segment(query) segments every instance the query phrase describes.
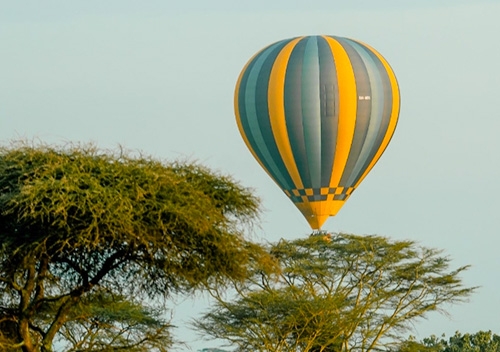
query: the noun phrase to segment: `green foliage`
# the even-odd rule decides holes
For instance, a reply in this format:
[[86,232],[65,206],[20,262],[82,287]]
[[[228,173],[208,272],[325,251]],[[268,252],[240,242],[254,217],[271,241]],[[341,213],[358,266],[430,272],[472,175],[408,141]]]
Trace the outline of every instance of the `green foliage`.
[[388,351],[401,352],[442,352],[446,345],[446,341],[440,339],[434,335],[430,337],[425,339],[421,342],[416,341],[416,340],[412,335],[408,340],[400,342],[399,346],[398,346]]
[[284,240],[271,246],[270,251],[281,263],[282,271],[278,275],[256,270],[253,276],[243,284],[235,283],[235,300],[227,299],[216,290],[211,291],[217,301],[217,305],[192,324],[200,331],[214,338],[224,339],[237,351],[326,351],[372,351],[388,348],[398,342],[402,333],[408,330],[415,319],[423,317],[429,312],[439,310],[443,304],[462,301],[475,289],[463,287],[459,275],[466,267],[450,271],[448,258],[440,256],[440,251],[421,247],[410,241],[391,241],[383,237],[340,234],[331,236],[323,234],[289,242]]
[[462,334],[458,332],[447,340],[443,337],[439,338],[434,335],[424,339],[420,342],[416,342],[414,338],[410,338],[409,340],[402,342],[400,346],[394,351],[401,352],[500,352],[500,336],[492,333],[491,331],[480,331],[474,334]]
[[157,351],[162,352],[167,351],[173,342],[169,330],[171,326],[162,316],[160,310],[154,310],[150,307],[144,305],[140,302],[129,297],[117,296],[107,292],[99,292],[95,294],[84,296],[78,304],[74,306],[68,314],[66,322],[61,328],[58,339],[61,343],[68,346],[68,351],[115,351],[121,349],[133,352],[148,351]]
[[[145,156],[133,157],[121,150],[116,153],[105,152],[90,146],[71,146],[67,148],[15,144],[10,147],[0,148],[0,323],[9,328],[2,331],[3,340],[22,347],[23,351],[51,351],[54,339],[70,336],[61,334],[75,324],[84,327],[92,316],[102,316],[93,304],[88,317],[82,320],[72,318],[79,305],[102,300],[104,292],[111,297],[120,297],[121,304],[132,303],[128,298],[148,295],[149,301],[164,299],[172,293],[189,292],[209,283],[222,282],[227,278],[242,280],[247,276],[249,264],[260,259],[264,252],[260,247],[244,240],[242,228],[258,216],[258,200],[228,177],[216,174],[200,165],[174,162],[166,164]],[[124,313],[118,306],[110,306],[108,319],[118,325]],[[129,348],[150,332],[130,337]],[[158,337],[169,343],[170,339],[161,328]],[[141,305],[136,302],[127,308],[130,312]],[[99,336],[108,336],[101,328]],[[156,324],[151,321],[146,325],[150,328]],[[112,340],[122,347],[123,341]]]

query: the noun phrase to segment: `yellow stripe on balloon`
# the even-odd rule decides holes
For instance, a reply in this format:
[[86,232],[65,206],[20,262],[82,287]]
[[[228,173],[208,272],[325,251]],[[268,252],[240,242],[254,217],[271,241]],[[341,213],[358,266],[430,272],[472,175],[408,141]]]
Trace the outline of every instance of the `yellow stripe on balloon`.
[[340,43],[331,37],[323,36],[329,45],[333,55],[336,67],[339,96],[339,102],[337,142],[335,152],[332,174],[330,181],[330,187],[336,187],[338,186],[345,168],[351,147],[354,135],[357,109],[357,95],[355,77],[351,62],[347,53]]
[[285,78],[288,61],[293,49],[302,38],[296,38],[283,47],[273,63],[268,85],[268,107],[270,122],[275,141],[281,157],[296,188],[300,189],[304,188],[293,154],[286,125],[284,99]]
[[383,153],[388,145],[392,137],[396,127],[399,115],[400,103],[400,97],[398,85],[397,80],[394,73],[392,69],[388,63],[383,56],[370,46],[364,43],[358,42],[371,50],[373,54],[377,56],[383,65],[388,75],[390,83],[392,96],[392,110],[388,127],[385,135],[380,146],[369,165],[361,176],[358,181],[353,187],[356,188],[363,180],[376,163]]

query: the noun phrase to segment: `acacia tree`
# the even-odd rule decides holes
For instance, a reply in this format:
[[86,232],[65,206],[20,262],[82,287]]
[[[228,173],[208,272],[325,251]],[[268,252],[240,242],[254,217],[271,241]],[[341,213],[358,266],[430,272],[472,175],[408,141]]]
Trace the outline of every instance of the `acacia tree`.
[[186,163],[164,163],[145,156],[132,157],[123,151],[105,152],[91,146],[71,146],[63,148],[15,143],[0,150],[0,349],[29,352],[52,351],[55,341],[59,341],[57,350],[94,351],[109,351],[118,349],[142,351],[166,350],[171,343],[169,324],[157,311],[171,293],[190,292],[204,284],[226,279],[241,280],[247,276],[247,265],[265,253],[260,247],[244,240],[243,225],[255,219],[258,213],[258,200],[248,191],[229,178],[212,172],[202,166]]
[[407,341],[402,342],[394,351],[401,352],[500,352],[500,336],[492,333],[491,331],[480,331],[473,334],[468,333],[464,334],[457,332],[447,340],[444,337],[444,333],[441,339],[434,335],[424,339],[420,342],[417,342],[414,337],[410,337]]
[[420,247],[411,241],[394,241],[378,236],[359,236],[344,234],[331,235],[321,234],[309,238],[290,241],[283,240],[271,246],[270,251],[281,262],[282,270],[280,274],[270,274],[258,270],[243,284],[235,284],[235,296],[228,300],[216,289],[211,291],[217,301],[214,307],[193,323],[194,327],[206,335],[227,341],[237,351],[310,352],[345,351],[374,351],[393,346],[417,318],[424,317],[428,312],[441,310],[444,304],[461,301],[470,295],[474,289],[464,287],[459,275],[466,267],[449,270],[450,259],[442,256],[439,250]]
[[[65,350],[69,352],[84,351],[109,351],[124,350],[133,352],[150,351],[168,351],[172,343],[169,329],[172,328],[163,317],[163,311],[141,303],[138,299],[115,294],[101,290],[90,295],[85,295],[69,312],[65,322],[56,336],[56,345],[64,346]],[[48,322],[54,315],[53,309],[44,313]],[[64,347],[58,347],[59,351]],[[43,313],[38,311],[39,316]]]

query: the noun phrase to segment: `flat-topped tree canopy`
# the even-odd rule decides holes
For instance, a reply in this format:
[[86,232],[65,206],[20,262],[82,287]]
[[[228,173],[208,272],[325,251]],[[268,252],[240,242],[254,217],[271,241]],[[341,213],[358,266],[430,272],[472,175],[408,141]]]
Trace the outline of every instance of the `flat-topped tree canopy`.
[[[133,156],[122,149],[115,151],[103,151],[91,145],[71,145],[63,148],[22,143],[0,148],[0,314],[15,325],[14,341],[25,343],[24,351],[49,351],[57,332],[70,320],[72,309],[91,294],[115,294],[126,299],[145,292],[151,297],[166,297],[175,292],[184,292],[199,288],[208,281],[246,278],[248,265],[263,253],[259,246],[246,241],[243,234],[244,225],[252,223],[258,215],[258,199],[230,178],[216,173],[198,164],[179,162],[165,163],[143,155]],[[43,307],[51,312],[43,317],[39,315]]]

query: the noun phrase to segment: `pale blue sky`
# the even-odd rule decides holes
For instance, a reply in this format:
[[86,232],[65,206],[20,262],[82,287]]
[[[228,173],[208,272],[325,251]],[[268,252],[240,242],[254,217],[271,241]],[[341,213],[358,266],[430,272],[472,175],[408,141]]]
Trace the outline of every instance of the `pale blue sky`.
[[[324,228],[333,231],[385,235],[395,239],[413,239],[426,246],[441,248],[453,259],[453,266],[473,265],[464,278],[467,285],[482,286],[469,303],[450,307],[450,318],[435,314],[415,326],[414,334],[423,337],[433,334],[490,330],[500,334],[498,319],[500,312],[499,200],[500,158],[498,98],[500,47],[498,43],[500,1],[457,0],[385,1],[312,1],[258,0],[243,2],[231,0],[153,1],[0,1],[0,140],[4,143],[16,138],[38,138],[47,142],[92,141],[103,147],[112,147],[119,144],[167,159],[189,158],[231,175],[256,191],[263,201],[264,212],[255,237],[273,241],[282,237],[291,239],[307,235],[310,231],[305,220],[253,159],[241,139],[233,115],[233,88],[241,68],[256,51],[277,40],[304,34],[330,34],[354,38],[372,45],[389,61],[399,80],[402,102],[399,125],[386,153],[336,217],[328,221]],[[176,322],[181,325],[186,311],[194,311],[204,304],[188,301],[176,313]],[[194,339],[194,333],[179,328],[178,338]],[[195,341],[190,344],[194,350],[211,344]]]

